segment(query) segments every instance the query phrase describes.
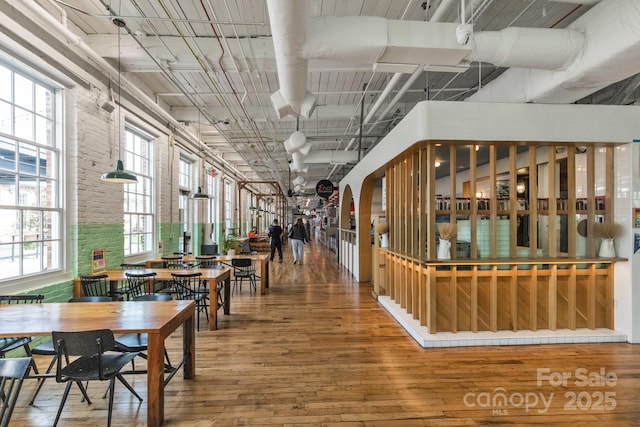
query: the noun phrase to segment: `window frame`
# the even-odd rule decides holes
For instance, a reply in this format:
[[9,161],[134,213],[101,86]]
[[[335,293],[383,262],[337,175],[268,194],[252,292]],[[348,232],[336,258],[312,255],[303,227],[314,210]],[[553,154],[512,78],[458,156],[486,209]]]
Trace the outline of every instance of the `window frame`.
[[[129,122],[125,123],[123,152],[124,156],[125,169],[134,173],[138,179],[137,184],[124,184],[123,205],[123,218],[124,224],[123,237],[123,253],[125,258],[151,254],[155,251],[156,236],[155,229],[156,220],[155,197],[154,187],[155,183],[154,176],[155,149],[154,138]],[[143,250],[132,251],[133,245],[134,237],[149,236],[144,241]],[[145,229],[141,232],[133,232],[130,225],[134,223],[131,218],[137,216],[137,224],[143,223]],[[133,210],[129,207],[133,204],[139,206],[142,200],[143,210]]]
[[[8,85],[9,95],[1,101],[9,111],[10,127],[0,130],[0,137],[9,149],[13,147],[14,165],[0,165],[0,173],[13,180],[13,201],[0,199],[0,208],[24,224],[26,215],[31,211],[31,218],[36,218],[38,231],[33,238],[27,238],[23,228],[16,223],[16,230],[20,230],[20,240],[3,241],[1,246],[15,254],[14,247],[18,245],[18,268],[16,274],[0,278],[0,290],[4,293],[23,292],[34,287],[64,279],[67,275],[66,268],[69,251],[66,242],[68,234],[66,228],[68,222],[66,204],[66,188],[68,184],[64,178],[65,157],[64,130],[64,102],[66,94],[62,86],[42,74],[6,57],[0,57],[2,72],[10,76]],[[31,85],[29,105],[20,105],[16,97],[16,76]],[[24,123],[31,125],[30,136],[18,131],[15,113],[17,109],[32,118]],[[30,270],[25,269],[25,258],[31,256],[24,253],[26,247],[34,247],[38,265]],[[23,183],[27,181],[33,181],[32,194],[36,199],[31,205]],[[21,160],[31,152],[33,171],[27,170],[29,164],[23,165]],[[2,263],[0,267],[4,272],[12,266]],[[44,221],[47,216],[51,222],[49,228]]]

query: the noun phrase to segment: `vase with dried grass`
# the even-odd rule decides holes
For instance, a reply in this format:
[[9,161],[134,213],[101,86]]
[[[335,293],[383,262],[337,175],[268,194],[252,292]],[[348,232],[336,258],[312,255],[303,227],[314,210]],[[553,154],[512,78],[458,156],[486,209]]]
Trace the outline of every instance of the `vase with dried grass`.
[[376,232],[378,233],[379,237],[379,243],[381,248],[385,248],[389,247],[389,237],[388,235],[389,227],[388,223],[384,222],[381,222],[376,225]]
[[616,258],[615,244],[614,239],[621,234],[622,228],[619,224],[606,222],[604,223],[595,223],[593,229],[595,236],[600,238],[601,240],[600,246],[598,254],[601,257],[612,258]]
[[456,237],[457,229],[456,224],[448,223],[438,223],[438,232],[440,237],[438,246],[437,257],[439,259],[451,259],[451,244],[450,240]]

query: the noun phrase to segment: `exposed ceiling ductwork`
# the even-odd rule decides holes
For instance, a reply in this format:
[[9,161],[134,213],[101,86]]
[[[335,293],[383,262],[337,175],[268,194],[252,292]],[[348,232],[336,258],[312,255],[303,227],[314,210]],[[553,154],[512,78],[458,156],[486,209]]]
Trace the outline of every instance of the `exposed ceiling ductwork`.
[[508,70],[498,78],[467,99],[471,101],[558,103],[572,103],[611,84],[637,74],[640,69],[640,3],[636,0],[605,0],[599,3],[568,27],[573,32],[581,32],[584,37],[584,46],[580,53],[571,64],[560,71],[553,71],[522,69],[513,68]]
[[[638,72],[640,52],[640,2],[629,0],[608,0],[601,2],[567,29],[511,28],[493,32],[479,32],[472,35],[470,44],[456,43],[456,30],[460,26],[452,23],[395,21],[374,17],[327,17],[310,19],[301,15],[305,11],[296,0],[269,1],[270,16],[285,11],[291,18],[272,21],[276,57],[295,55],[293,59],[277,62],[282,93],[295,93],[292,99],[301,100],[308,96],[305,64],[310,60],[327,60],[349,62],[367,62],[373,66],[381,64],[423,67],[457,70],[473,61],[486,62],[502,67],[515,67],[468,99],[480,101],[523,102],[572,102],[614,82],[619,81]],[[280,45],[274,34],[286,34],[297,41],[296,49]],[[297,106],[290,106],[289,110],[294,111]],[[278,10],[271,10],[277,4]]]

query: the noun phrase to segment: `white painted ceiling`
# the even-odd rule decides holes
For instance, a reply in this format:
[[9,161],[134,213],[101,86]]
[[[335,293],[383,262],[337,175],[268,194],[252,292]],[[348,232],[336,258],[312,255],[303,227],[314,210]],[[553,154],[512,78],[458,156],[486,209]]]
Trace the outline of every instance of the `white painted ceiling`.
[[[399,68],[375,67],[369,62],[309,59],[306,80],[307,90],[317,96],[315,109],[309,118],[293,117],[278,118],[270,98],[279,86],[267,1],[261,0],[37,0],[57,20],[66,15],[66,25],[99,55],[120,68],[123,78],[134,83],[177,121],[193,126],[201,135],[208,148],[207,155],[220,156],[251,180],[277,181],[285,193],[295,186],[291,183],[299,174],[306,182],[306,194],[313,194],[316,182],[325,178],[337,183],[354,164],[311,163],[306,173],[289,173],[289,155],[282,144],[297,129],[302,130],[312,145],[311,152],[356,150],[360,159],[393,128],[417,102],[424,100],[463,101],[495,79],[499,79],[505,68],[474,61],[455,71],[419,71],[403,94],[399,92],[412,74],[398,74],[389,93],[379,98]],[[598,0],[467,0],[464,19],[473,26],[473,32],[496,31],[511,27],[563,29],[597,6]],[[307,0],[310,17],[378,17],[394,20],[425,22],[434,19],[447,24],[461,21],[460,2],[447,0]],[[575,102],[594,103],[633,103],[636,99],[637,77],[631,76],[625,80],[594,88],[592,93]],[[366,117],[378,101],[380,106],[360,132],[361,110]],[[118,39],[118,29],[112,22],[114,15],[127,22]]]

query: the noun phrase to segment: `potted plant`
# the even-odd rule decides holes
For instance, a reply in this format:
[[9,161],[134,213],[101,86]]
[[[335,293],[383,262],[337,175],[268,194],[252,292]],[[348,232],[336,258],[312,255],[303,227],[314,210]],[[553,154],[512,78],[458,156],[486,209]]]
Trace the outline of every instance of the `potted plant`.
[[604,222],[606,223],[595,223],[593,229],[595,236],[601,238],[600,248],[598,254],[601,257],[605,257],[612,258],[616,257],[614,238],[620,235],[623,230],[619,224]]
[[450,253],[451,244],[450,240],[456,237],[457,229],[456,224],[450,223],[438,223],[439,242],[437,256],[438,259],[451,259],[451,251]]
[[240,241],[238,240],[233,236],[227,236],[227,237],[225,241],[225,248],[227,252],[228,255],[235,255],[237,250],[238,249],[240,245]]

